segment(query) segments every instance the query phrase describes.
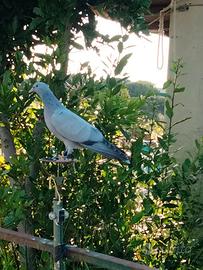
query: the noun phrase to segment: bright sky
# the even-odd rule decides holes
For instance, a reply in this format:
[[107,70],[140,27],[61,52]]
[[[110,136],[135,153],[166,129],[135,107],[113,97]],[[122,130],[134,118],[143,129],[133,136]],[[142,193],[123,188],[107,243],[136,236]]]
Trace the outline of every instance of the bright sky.
[[[163,46],[163,58],[162,55],[162,50],[158,50],[159,38],[158,34],[151,34],[148,36],[141,35],[143,36],[139,37],[135,34],[130,34],[129,39],[124,44],[125,49],[123,54],[132,53],[132,55],[123,71],[125,73],[129,76],[129,80],[134,82],[139,80],[152,82],[157,88],[162,88],[163,84],[167,78],[168,57],[169,41],[169,37],[163,37],[163,44],[161,41],[159,47]],[[77,73],[81,71],[81,64],[88,62],[98,78],[107,74],[112,75],[112,63],[118,56],[117,43],[110,43],[114,47],[112,48],[97,41],[92,44],[100,48],[100,55],[98,55],[94,49],[85,49],[84,40],[81,33],[77,36],[76,42],[84,46],[84,50],[74,49],[73,48],[69,56],[69,68],[68,72],[73,73]],[[104,35],[108,35],[112,37],[116,35],[125,35],[126,33],[125,29],[121,28],[119,23],[98,17],[97,31]],[[51,50],[43,45],[39,45],[35,47],[35,52],[45,53],[51,53]],[[163,61],[163,68],[158,68]],[[159,66],[158,64],[157,57],[159,58]],[[102,63],[105,62],[106,66]],[[107,60],[109,57],[110,61]]]
[[[124,71],[126,72],[129,77],[130,81],[136,81],[140,80],[149,81],[155,84],[156,86],[161,88],[167,77],[168,57],[169,41],[168,37],[163,37],[163,59],[161,49],[158,54],[159,35],[155,34],[150,34],[149,36],[145,36],[139,37],[135,34],[131,34],[129,39],[124,45],[125,47],[130,46],[131,48],[126,49],[125,52],[126,53],[132,52],[133,54],[130,59]],[[80,70],[80,64],[89,61],[92,68],[99,78],[106,73],[102,72],[104,68],[109,73],[111,69],[108,70],[102,62],[103,61],[108,64],[107,56],[111,59],[115,59],[117,54],[117,49],[111,49],[107,46],[102,44],[99,46],[101,49],[99,57],[94,50],[78,50],[74,49],[70,55],[70,60],[69,67],[70,71],[75,73]],[[125,35],[125,30],[121,28],[120,24],[115,22],[110,21],[106,19],[99,17],[98,22],[97,30],[101,33],[105,35],[109,35],[111,37],[117,35]],[[159,66],[163,60],[163,66],[160,70],[158,67],[157,58],[159,54]],[[82,43],[84,46],[84,41],[79,37],[77,41],[78,43]],[[160,43],[160,49],[162,44]]]

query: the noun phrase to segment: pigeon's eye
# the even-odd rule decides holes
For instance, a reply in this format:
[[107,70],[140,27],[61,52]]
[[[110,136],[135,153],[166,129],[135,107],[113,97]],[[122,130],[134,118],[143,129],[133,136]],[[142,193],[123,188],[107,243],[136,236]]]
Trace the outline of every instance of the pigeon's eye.
[[35,86],[38,87],[38,84]]

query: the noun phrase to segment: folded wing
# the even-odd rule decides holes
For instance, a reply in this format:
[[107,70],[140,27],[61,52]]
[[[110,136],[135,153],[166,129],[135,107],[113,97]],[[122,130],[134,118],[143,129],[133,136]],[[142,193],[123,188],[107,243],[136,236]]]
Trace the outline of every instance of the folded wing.
[[74,113],[63,107],[62,109],[59,109],[55,111],[50,120],[51,124],[59,135],[69,140],[74,142],[81,143],[85,141],[95,141],[95,142],[103,140],[103,136],[101,132],[96,128],[80,117]]
[[83,142],[81,145],[93,151],[101,154],[105,156],[106,157],[115,159],[119,160],[128,164],[130,164],[130,162],[127,156],[123,151],[113,144],[109,142],[104,138],[102,139],[104,140],[96,142],[90,141]]

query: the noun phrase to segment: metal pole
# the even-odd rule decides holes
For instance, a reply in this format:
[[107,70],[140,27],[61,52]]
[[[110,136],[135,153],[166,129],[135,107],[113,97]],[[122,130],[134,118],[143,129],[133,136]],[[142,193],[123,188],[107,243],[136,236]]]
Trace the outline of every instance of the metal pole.
[[54,181],[55,189],[55,196],[53,199],[52,209],[54,209],[49,214],[49,219],[53,221],[53,234],[54,242],[53,240],[54,248],[53,256],[54,258],[54,270],[65,270],[65,264],[63,260],[65,253],[65,245],[63,239],[63,226],[65,219],[67,219],[69,215],[67,211],[63,208],[63,205],[60,192],[64,182],[64,180],[63,176],[60,176],[60,164],[74,163],[75,161],[76,160],[71,160],[59,157],[60,158],[45,158],[39,159],[43,162],[50,163],[55,163],[58,165],[57,170],[57,176],[56,176]]
[[[61,201],[58,201],[54,199],[53,202],[53,210],[56,214],[57,212],[57,220],[56,218],[53,222],[54,243],[54,248],[55,258],[54,266],[54,270],[64,270],[65,268],[62,259],[59,259],[57,262],[56,259],[58,255],[58,251],[60,254],[60,248],[59,249],[57,248],[61,246],[64,244],[63,239],[63,226],[64,216],[64,211],[63,206]],[[62,219],[63,219],[63,220],[59,220]],[[60,255],[59,253],[59,257]]]
[[54,246],[54,270],[65,270],[65,265],[63,261],[63,249],[64,245],[63,236],[63,225],[66,218],[68,218],[68,212],[63,208],[63,204],[61,200],[60,194],[58,188],[59,187],[63,184],[63,178],[58,176],[56,177],[55,190],[55,197],[53,200],[53,212],[49,213],[49,217],[53,222],[53,226]]

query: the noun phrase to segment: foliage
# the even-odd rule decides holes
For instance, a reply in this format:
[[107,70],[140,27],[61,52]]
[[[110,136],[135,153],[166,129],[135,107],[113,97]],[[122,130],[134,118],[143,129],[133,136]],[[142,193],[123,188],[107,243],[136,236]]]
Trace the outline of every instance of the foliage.
[[[144,81],[139,81],[135,82],[129,82],[127,85],[129,92],[130,96],[135,97],[137,97],[141,95],[145,96],[150,97],[150,101],[148,103],[145,107],[145,111],[152,114],[153,112],[153,106],[155,106],[158,113],[163,115],[164,113],[165,94],[159,89],[156,88],[152,83]],[[152,115],[151,116],[153,119]]]
[[[148,147],[144,147],[144,153],[137,157],[135,165],[142,164],[137,168],[138,176],[140,174],[140,180],[138,185],[142,188],[143,194],[139,192],[141,204],[141,208],[134,217],[135,229],[135,245],[134,247],[137,251],[136,256],[138,260],[142,256],[146,264],[161,267],[161,269],[200,269],[202,264],[201,259],[203,250],[201,246],[202,240],[197,232],[196,235],[190,233],[192,228],[198,232],[202,226],[199,215],[201,204],[197,206],[197,202],[201,202],[198,197],[194,198],[195,193],[191,192],[195,189],[195,184],[200,181],[201,175],[202,145],[197,142],[197,152],[196,157],[192,160],[186,159],[182,166],[178,164],[170,150],[175,140],[173,132],[173,128],[176,124],[180,124],[188,119],[182,119],[177,122],[173,122],[176,105],[175,96],[185,89],[180,86],[178,80],[181,75],[182,66],[181,59],[173,64],[172,71],[174,75],[163,87],[171,87],[171,94],[166,101],[166,115],[168,118],[168,128],[159,140],[159,144],[154,146],[152,138],[150,136]],[[148,132],[152,132],[154,123],[153,120]],[[140,145],[138,139],[135,146]],[[142,149],[142,142],[139,148]],[[138,157],[140,158],[140,163],[138,161]]]
[[[105,15],[107,11],[111,18],[120,20],[122,24],[131,31],[145,30],[143,14],[148,7],[150,1],[90,1],[88,6],[82,1],[59,1],[50,1],[41,0],[37,2],[31,1],[25,5],[23,0],[22,9],[16,8],[16,1],[2,2],[1,22],[6,22],[1,30],[4,35],[0,53],[1,60],[0,75],[0,125],[10,129],[16,148],[16,154],[9,163],[0,158],[0,202],[3,206],[0,211],[0,226],[16,229],[19,224],[25,223],[25,228],[30,228],[35,235],[51,239],[52,233],[52,225],[48,218],[54,193],[51,187],[58,169],[56,165],[47,165],[40,163],[39,158],[63,151],[63,145],[45,129],[40,101],[32,103],[33,99],[29,97],[28,90],[34,81],[39,78],[49,83],[56,95],[62,99],[63,103],[99,128],[107,138],[132,155],[132,166],[126,167],[114,161],[107,161],[99,155],[83,149],[75,153],[77,160],[75,167],[60,166],[60,173],[65,179],[64,187],[61,191],[65,205],[71,217],[67,220],[65,232],[65,242],[123,258],[137,261],[163,269],[200,269],[202,262],[202,240],[195,231],[203,225],[198,216],[199,208],[196,204],[195,182],[200,181],[202,169],[202,145],[197,142],[197,154],[195,159],[186,159],[184,163],[179,165],[169,153],[175,139],[172,127],[188,119],[173,123],[173,116],[175,112],[175,96],[185,90],[178,83],[182,65],[179,61],[172,66],[174,77],[166,83],[165,87],[172,87],[172,94],[165,104],[169,125],[157,142],[153,136],[154,127],[158,125],[165,129],[156,119],[156,105],[152,105],[153,111],[147,125],[143,108],[150,96],[130,97],[124,79],[118,78],[130,55],[121,55],[114,67],[114,76],[108,76],[104,79],[97,81],[89,68],[86,74],[66,75],[65,71],[67,63],[66,55],[72,46],[81,47],[74,41],[74,34],[79,31],[83,31],[88,47],[95,36],[100,35],[95,32],[95,11]],[[23,269],[23,263],[19,258],[22,253],[16,245],[1,242],[0,267],[4,269]],[[52,54],[38,54],[38,59],[32,58],[31,45],[42,43],[52,48]],[[53,268],[46,253],[37,252],[35,258],[37,269]],[[119,53],[123,53],[123,44],[127,37],[115,37]],[[86,265],[71,265],[77,269],[85,269]],[[45,76],[39,69],[40,64],[47,71]],[[109,42],[109,37],[101,37],[105,42]],[[60,69],[55,68],[57,63],[61,64]],[[15,15],[11,11],[14,7]],[[191,228],[195,229],[191,235]],[[13,179],[15,184],[11,186]]]
[[[200,222],[191,225],[188,208],[192,211],[193,207],[186,199],[191,193],[191,189],[194,182],[189,182],[192,174],[195,182],[201,166],[201,146],[197,144],[199,151],[195,164],[187,159],[181,168],[169,154],[169,148],[174,139],[172,134],[173,120],[173,113],[167,113],[170,123],[168,131],[159,140],[159,144],[155,145],[151,136],[155,119],[151,119],[152,123],[150,130],[142,130],[143,118],[141,109],[145,103],[145,98],[131,98],[125,94],[124,81],[108,77],[104,80],[96,81],[91,74],[70,75],[66,83],[72,87],[66,93],[65,104],[101,129],[108,138],[132,153],[132,167],[126,168],[112,161],[108,163],[99,156],[88,151],[76,152],[77,163],[74,168],[65,166],[60,168],[60,173],[66,178],[62,192],[65,203],[70,215],[66,225],[65,234],[66,242],[120,257],[142,261],[148,265],[170,269],[197,269],[197,253],[201,251],[201,243],[195,238],[191,238],[189,233],[192,226],[201,226]],[[18,122],[25,127],[16,131],[16,123],[11,126],[16,135],[16,144],[18,148],[18,156],[11,167],[2,170],[5,180],[3,187],[8,184],[9,177],[15,178],[16,185],[19,191],[10,193],[5,190],[1,198],[8,203],[1,214],[3,226],[8,227],[13,226],[31,212],[32,225],[36,235],[50,238],[51,232],[51,222],[47,222],[47,215],[51,208],[51,202],[53,195],[53,190],[49,190],[49,185],[57,171],[57,167],[53,165],[46,166],[42,164],[37,164],[38,169],[36,177],[32,179],[31,191],[28,195],[20,191],[26,183],[26,179],[33,160],[37,160],[41,157],[52,154],[55,149],[59,151],[63,150],[63,146],[43,129],[42,138],[33,137],[32,130],[43,123],[38,123],[32,109],[28,107],[19,111],[20,116]],[[176,78],[171,98],[166,101],[168,110],[174,111],[174,100],[178,87]],[[44,265],[43,261],[45,257],[38,254],[38,265]],[[16,210],[9,203],[14,203],[18,201]],[[41,109],[34,108],[35,112],[40,116]],[[20,211],[22,214],[16,216],[15,211]],[[177,71],[174,76],[179,76],[179,66]],[[145,137],[150,138],[149,142],[145,143]],[[124,136],[129,143],[124,144]],[[13,218],[13,223],[8,219]],[[9,251],[9,247],[3,249]],[[11,213],[8,209],[12,209]]]
[[153,83],[145,81],[137,81],[136,83],[132,82],[130,82],[128,83],[128,87],[130,95],[131,96],[136,97],[142,95],[147,96],[145,95],[153,94],[151,93],[155,94],[159,93],[159,91],[153,84]]
[[[106,14],[108,12],[111,19],[119,21],[125,27],[134,32],[144,31],[146,27],[144,15],[148,10],[150,4],[150,0],[140,1],[105,1],[91,0],[87,2],[79,0],[75,1],[69,0],[58,0],[50,1],[44,0],[18,1],[11,0],[7,1],[2,1],[0,5],[0,32],[1,36],[0,47],[0,76],[8,69],[14,67],[17,71],[21,65],[24,65],[22,60],[20,64],[17,58],[22,54],[29,59],[32,59],[31,47],[38,44],[45,44],[49,46],[57,45],[57,49],[52,59],[61,64],[63,68],[66,68],[68,56],[71,47],[82,48],[75,40],[75,34],[81,31],[85,38],[87,46],[91,46],[92,40],[97,37],[107,41],[108,37],[104,37],[95,30],[96,26],[95,15],[103,13],[99,11],[105,10]],[[61,70],[61,76],[65,77],[65,71]],[[130,11],[131,16],[128,15]]]

